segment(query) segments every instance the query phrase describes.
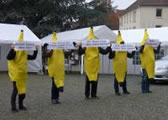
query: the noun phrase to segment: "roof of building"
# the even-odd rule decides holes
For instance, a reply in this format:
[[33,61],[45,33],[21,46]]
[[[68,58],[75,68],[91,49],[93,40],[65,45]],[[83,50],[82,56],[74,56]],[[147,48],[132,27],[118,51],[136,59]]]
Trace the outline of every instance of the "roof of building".
[[121,12],[123,13],[119,15],[121,16],[124,15],[129,12],[136,9],[140,6],[168,6],[168,0],[137,0],[125,10],[123,11],[125,12]]

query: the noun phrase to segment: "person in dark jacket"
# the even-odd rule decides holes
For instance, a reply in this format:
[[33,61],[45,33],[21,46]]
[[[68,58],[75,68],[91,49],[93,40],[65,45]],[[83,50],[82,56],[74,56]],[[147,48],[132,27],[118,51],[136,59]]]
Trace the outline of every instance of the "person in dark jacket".
[[151,46],[146,44],[147,40],[148,40],[149,36],[146,29],[145,28],[144,34],[144,38],[140,44],[140,56],[142,68],[142,83],[141,85],[142,93],[152,93],[152,91],[150,91],[150,81],[152,82],[154,78],[154,74],[155,60],[155,53],[159,53],[160,49],[160,43],[156,49]]
[[[114,84],[115,94],[119,96],[120,95],[119,88],[119,84],[122,87],[124,95],[125,94],[130,94],[130,92],[128,92],[127,87],[127,83],[126,79],[127,73],[127,57],[130,58],[132,58],[134,56],[135,52],[135,51],[131,53],[130,53],[126,51],[112,51],[112,48],[109,55],[109,59],[113,59],[113,63],[114,77],[115,77],[114,80]],[[117,40],[117,44],[124,44],[124,41],[122,40],[120,30],[118,33]]]
[[[98,98],[97,95],[97,90],[98,78],[98,74],[100,67],[100,62],[99,53],[103,54],[104,55],[108,53],[108,50],[103,50],[105,49],[94,47],[92,47],[82,48],[80,45],[79,50],[79,55],[80,55],[84,54],[84,64],[86,75],[85,92],[85,98],[88,99],[90,98],[90,92],[91,94],[91,98]],[[91,26],[89,37],[88,35],[88,40],[94,40],[95,38],[93,31],[93,29]]]
[[[15,50],[12,44],[11,49],[7,55],[8,65],[8,69],[9,77],[12,82],[13,86],[13,89],[11,97],[11,110],[15,112],[18,112],[18,110],[16,106],[16,98],[18,93],[19,95],[19,110],[27,110],[27,109],[23,104],[23,100],[25,99],[26,93],[26,89],[27,73],[27,60],[32,60],[36,59],[36,57],[38,52],[39,51],[35,50],[33,55],[28,55],[26,51],[24,50]],[[23,39],[23,31],[21,31],[20,39]]]

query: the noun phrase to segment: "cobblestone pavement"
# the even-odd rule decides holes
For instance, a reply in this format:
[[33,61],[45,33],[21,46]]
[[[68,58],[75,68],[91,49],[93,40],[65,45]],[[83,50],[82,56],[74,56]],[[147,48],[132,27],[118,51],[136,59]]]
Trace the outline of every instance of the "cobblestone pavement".
[[0,120],[168,120],[168,84],[159,84],[151,85],[151,89],[153,93],[146,94],[142,94],[140,90],[140,85],[141,80],[139,76],[128,76],[127,78],[128,90],[132,93],[129,95],[114,96],[113,81],[113,75],[99,75],[98,92],[98,96],[101,98],[97,100],[84,100],[84,86],[85,82],[84,77],[78,74],[70,74],[66,75],[65,82],[65,89],[64,93],[60,97],[62,103],[55,105],[51,104],[50,97],[51,79],[47,76],[31,74],[28,75],[27,95],[26,96],[25,103],[29,110],[25,112],[21,111],[17,113],[12,113],[10,110],[10,97],[12,88],[12,84],[9,82],[8,78],[7,73],[0,73]]

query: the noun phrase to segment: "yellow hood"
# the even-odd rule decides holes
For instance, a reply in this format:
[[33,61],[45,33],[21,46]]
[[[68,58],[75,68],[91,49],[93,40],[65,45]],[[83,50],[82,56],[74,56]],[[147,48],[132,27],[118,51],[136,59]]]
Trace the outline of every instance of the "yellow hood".
[[88,40],[93,39],[95,39],[95,36],[93,31],[93,27],[91,27],[90,30],[89,34],[87,38]]
[[[24,94],[26,91],[27,75],[27,52],[23,50],[17,50],[16,53],[15,59],[11,60],[8,60],[8,73],[11,81],[16,81],[16,84],[18,91],[19,94]],[[18,42],[22,42],[24,41],[23,38],[24,34],[23,36],[23,30],[21,30],[18,40]]]
[[118,33],[116,42],[117,44],[121,44],[121,42],[124,42],[121,36],[121,32],[119,30]]
[[[98,48],[94,47],[90,47],[86,48],[86,49],[84,57],[84,65],[86,73],[89,79],[89,81],[97,81],[98,73],[100,66],[99,52]],[[88,40],[93,39],[95,39],[95,35],[94,34],[92,26],[90,29],[90,32],[88,36]]]
[[[112,62],[113,64],[113,66],[114,72],[118,82],[120,83],[124,82],[125,77],[127,70],[127,52],[125,51],[116,51],[115,54],[115,56]],[[125,41],[122,40],[122,37],[120,31],[118,31],[117,40],[116,39],[117,44],[122,44],[120,43]]]
[[[140,56],[142,68],[146,70],[147,73],[149,78],[154,78],[154,73],[155,59],[154,50],[151,46],[147,45],[145,45],[144,48],[142,55],[141,53]],[[141,46],[145,44],[145,43],[149,37],[149,36],[146,29],[145,29],[144,33],[144,37],[141,43],[140,44]]]
[[[48,59],[48,72],[50,77],[54,77],[54,82],[58,89],[59,88],[64,86],[64,73],[65,75],[64,70],[65,72],[64,67],[64,54],[63,50],[59,49],[57,50],[53,50],[53,53],[51,57],[49,58]],[[57,42],[56,32],[53,32],[52,39],[53,42]]]
[[149,37],[147,30],[146,28],[144,31],[144,37],[140,44],[140,46],[143,46],[145,44]]

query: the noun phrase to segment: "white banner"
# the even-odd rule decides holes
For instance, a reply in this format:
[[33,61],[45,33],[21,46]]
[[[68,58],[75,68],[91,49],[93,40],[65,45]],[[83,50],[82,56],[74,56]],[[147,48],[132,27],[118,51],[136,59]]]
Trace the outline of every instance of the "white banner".
[[131,44],[112,44],[112,50],[115,51],[136,51],[135,45]]
[[145,44],[148,45],[152,46],[153,48],[157,48],[160,43],[159,40],[155,39],[148,39]]
[[97,40],[86,40],[82,41],[82,47],[105,47],[110,46],[110,41],[106,39],[97,39],[99,40],[95,39]]
[[14,48],[17,50],[29,50],[27,51],[32,50],[36,50],[35,45],[34,43],[22,42],[15,42],[14,44]]
[[54,42],[48,43],[48,47],[46,47],[50,50],[55,49],[75,49],[75,48],[72,41],[56,41],[58,42]]

